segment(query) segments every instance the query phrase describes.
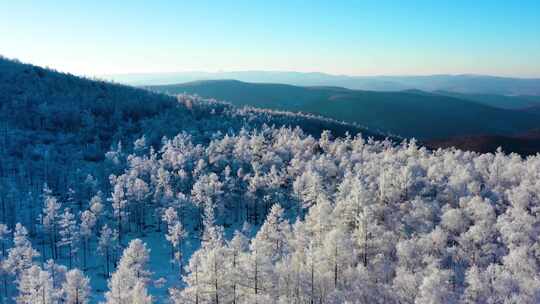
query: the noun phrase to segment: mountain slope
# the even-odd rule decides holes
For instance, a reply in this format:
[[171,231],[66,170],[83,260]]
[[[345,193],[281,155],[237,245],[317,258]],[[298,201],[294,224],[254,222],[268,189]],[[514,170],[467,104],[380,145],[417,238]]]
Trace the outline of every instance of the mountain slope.
[[231,102],[236,105],[249,105],[259,107],[287,109],[292,109],[303,106],[304,104],[317,101],[331,97],[334,92],[338,92],[345,91],[345,89],[310,88],[300,87],[282,84],[260,83],[248,83],[235,80],[211,80],[207,81],[196,81],[183,84],[166,86],[148,86],[152,90],[173,94],[184,93],[195,93],[203,97],[210,98],[215,98]]
[[434,93],[446,96],[453,97],[461,99],[473,101],[489,106],[506,109],[524,109],[535,106],[540,106],[540,96],[521,95],[511,96],[506,95],[484,94],[467,94],[444,91],[436,91],[432,93]]
[[158,146],[164,136],[171,137],[181,132],[189,134],[196,143],[208,142],[210,134],[217,132],[225,134],[261,128],[265,125],[280,127],[300,127],[317,138],[323,130],[329,130],[339,137],[348,132],[353,135],[359,133],[381,139],[385,137],[354,125],[311,115],[298,115],[286,112],[274,112],[251,108],[237,109],[228,104],[205,101],[188,96],[177,98],[132,87],[82,78],[0,57],[0,156],[2,160],[0,167],[0,188],[4,186],[5,174],[15,172],[24,176],[33,175],[31,187],[38,189],[46,182],[50,186],[63,191],[69,186],[69,179],[83,179],[85,170],[74,171],[69,168],[102,167],[105,153],[120,142],[124,144],[123,150],[131,150],[132,146],[125,146],[144,134],[148,145]]
[[337,87],[302,87],[279,84],[259,84],[228,80],[222,81],[202,81],[173,85],[146,87],[155,91],[175,94],[182,93],[198,94],[204,97],[211,97],[228,101],[236,105],[249,105],[277,109],[309,112],[366,126],[371,129],[382,130],[403,136],[424,139],[443,138],[455,136],[478,134],[512,134],[539,127],[539,117],[535,114],[492,107],[475,102],[437,94],[418,92],[380,92],[351,90]]
[[499,148],[506,152],[513,152],[524,156],[529,155],[535,155],[540,152],[540,132],[537,130],[514,136],[499,136],[495,135],[479,136],[472,136],[454,137],[445,139],[429,141],[425,143],[428,146],[434,148],[447,148],[454,147],[459,149],[484,153],[492,152]]
[[[116,260],[129,239],[140,237],[152,247],[154,281],[168,275],[169,284],[164,287],[149,286],[149,291],[157,295],[157,303],[163,303],[169,287],[180,286],[179,275],[171,266],[161,219],[163,208],[155,204],[171,204],[184,193],[189,197],[195,180],[190,177],[188,185],[182,175],[194,176],[214,167],[223,183],[231,184],[229,177],[243,181],[238,189],[248,189],[250,175],[259,177],[258,173],[277,167],[278,175],[287,174],[282,160],[296,157],[309,159],[313,153],[323,153],[317,141],[324,130],[331,130],[334,135],[357,134],[383,139],[382,135],[369,132],[357,126],[317,116],[265,110],[248,107],[238,108],[226,103],[202,99],[188,95],[173,97],[138,88],[82,78],[0,57],[0,232],[5,238],[6,255],[2,259],[2,267],[13,242],[6,228],[23,231],[19,223],[27,227],[29,243],[40,249],[40,260],[35,259],[36,265],[53,258],[56,263],[82,268],[91,279],[93,293],[91,304],[100,302],[110,276],[108,268],[117,262],[94,254],[100,241],[96,233],[109,227],[117,230],[110,236]],[[125,197],[124,203],[134,203],[131,190],[125,192],[113,184],[123,181],[133,182],[133,176],[119,178],[128,164],[147,177],[159,172],[149,180],[136,179],[141,191],[160,188],[155,184],[174,179],[174,192],[168,192],[162,198],[141,196],[147,209],[152,211],[145,214],[144,235],[131,231],[132,223],[113,222],[114,214],[126,214],[125,221],[131,221],[137,212],[132,207],[119,213],[112,197],[114,193]],[[200,244],[197,208],[190,208],[191,223],[182,222],[189,235],[183,248],[184,263]],[[91,225],[99,224],[89,233],[94,233],[84,245],[74,238],[88,216],[101,217]],[[66,215],[69,220],[54,230],[47,230],[43,224],[46,214],[55,221]],[[2,299],[15,299],[18,284],[4,284],[1,291]],[[170,172],[148,167],[159,157],[177,167]],[[65,235],[61,231],[70,225],[70,250],[66,250]],[[175,155],[168,160],[161,148],[166,148]],[[13,273],[2,272],[5,280],[14,278]],[[236,160],[222,159],[223,154],[235,155]],[[259,219],[257,225],[266,214],[261,204]],[[257,202],[267,202],[266,198],[250,196]],[[123,241],[113,236],[124,232]],[[389,145],[391,141],[383,141],[377,147]],[[239,202],[247,202],[247,198],[236,198]],[[223,224],[224,215],[216,220]],[[364,143],[364,139],[358,137],[357,142]],[[242,221],[234,227],[241,228]],[[325,139],[332,138],[325,133]]]

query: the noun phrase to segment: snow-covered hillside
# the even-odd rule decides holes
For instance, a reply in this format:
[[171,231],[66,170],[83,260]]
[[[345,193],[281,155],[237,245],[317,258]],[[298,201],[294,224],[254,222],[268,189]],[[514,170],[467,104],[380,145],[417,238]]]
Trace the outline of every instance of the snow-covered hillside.
[[5,60],[0,60],[1,146],[0,240],[2,245],[0,294],[3,302],[34,303],[262,303],[538,303],[540,299],[540,215],[540,156],[525,158],[500,152],[483,155],[451,149],[430,151],[412,141],[399,144],[386,140],[365,139],[362,135],[335,137],[322,129],[331,129],[337,133],[360,131],[354,126],[310,116],[233,107],[227,104],[190,96],[169,97],[119,85],[83,79]]

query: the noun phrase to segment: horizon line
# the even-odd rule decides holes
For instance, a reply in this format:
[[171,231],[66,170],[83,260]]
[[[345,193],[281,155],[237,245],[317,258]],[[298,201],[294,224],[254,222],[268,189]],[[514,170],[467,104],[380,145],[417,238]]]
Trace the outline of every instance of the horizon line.
[[245,70],[221,70],[217,71],[201,70],[172,71],[156,72],[157,71],[149,72],[130,72],[95,74],[90,76],[104,77],[125,76],[161,75],[187,74],[191,73],[212,74],[239,73],[286,73],[309,74],[317,74],[325,76],[357,78],[388,77],[427,77],[446,76],[457,77],[461,76],[480,77],[505,78],[510,78],[528,80],[540,80],[540,75],[532,76],[512,76],[497,74],[473,73],[439,73],[417,74],[343,74],[318,71],[312,71],[280,70],[250,69]]
[[527,80],[540,80],[540,75],[528,76],[521,76],[497,74],[477,73],[472,72],[456,73],[442,73],[412,74],[350,74],[336,73],[317,71],[310,71],[259,69],[223,70],[212,71],[210,70],[197,70],[171,71],[131,72],[109,73],[91,73],[67,71],[65,70],[44,64],[39,64],[21,60],[20,58],[6,56],[0,53],[0,58],[12,61],[17,61],[24,64],[28,64],[65,73],[91,78],[95,77],[99,78],[104,77],[147,75],[168,75],[193,73],[210,74],[237,73],[286,73],[309,74],[317,74],[325,76],[337,77],[360,78],[387,77],[431,77],[444,76],[457,77],[461,76],[480,77],[505,78]]

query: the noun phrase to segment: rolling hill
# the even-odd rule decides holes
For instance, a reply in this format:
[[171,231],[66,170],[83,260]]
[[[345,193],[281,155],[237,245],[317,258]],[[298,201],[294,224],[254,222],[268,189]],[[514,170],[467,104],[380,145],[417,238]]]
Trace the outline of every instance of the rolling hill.
[[432,92],[439,91],[466,94],[515,95],[525,95],[540,96],[540,79],[501,77],[481,75],[436,75],[414,76],[358,76],[336,75],[315,72],[309,73],[281,71],[239,71],[235,72],[189,72],[167,73],[150,73],[105,75],[101,77],[119,82],[134,85],[160,85],[182,83],[201,80],[217,80],[234,79],[247,82],[262,83],[279,83],[302,86],[335,86],[361,90],[384,91],[397,91],[415,89]]
[[458,93],[446,91],[436,91],[432,93],[441,95],[453,97],[466,100],[474,101],[486,105],[499,108],[508,109],[526,109],[531,107],[540,106],[540,96],[524,95],[507,95],[485,94],[470,94]]
[[508,136],[488,135],[455,137],[439,140],[428,141],[424,143],[429,147],[434,148],[447,148],[454,147],[459,149],[484,153],[492,152],[499,148],[506,152],[513,152],[524,156],[529,155],[535,155],[540,152],[540,131],[534,130],[529,132],[512,136]]
[[362,125],[371,129],[380,130],[407,137],[415,137],[422,140],[475,135],[512,135],[539,127],[540,116],[534,113],[493,107],[474,101],[448,96],[417,91],[383,92],[353,90],[337,87],[304,87],[280,84],[267,84],[249,83],[233,80],[214,80],[212,81],[200,81],[181,84],[145,87],[151,90],[171,94],[188,93],[227,101],[239,106],[246,105],[283,110],[308,112]]

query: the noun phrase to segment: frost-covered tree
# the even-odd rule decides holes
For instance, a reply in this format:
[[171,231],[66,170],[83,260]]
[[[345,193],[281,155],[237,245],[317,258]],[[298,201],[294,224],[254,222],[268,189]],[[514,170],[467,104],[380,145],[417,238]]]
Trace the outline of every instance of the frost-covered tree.
[[67,251],[69,264],[68,264],[70,269],[72,268],[73,260],[75,255],[78,250],[78,242],[80,234],[80,231],[74,216],[67,207],[61,215],[58,225],[59,225],[59,234],[61,238],[59,244],[58,242],[60,248],[67,247]]
[[172,224],[174,225],[168,227],[168,231],[166,237],[167,241],[169,241],[171,245],[171,254],[172,260],[179,264],[179,269],[181,270],[183,269],[182,264],[182,241],[186,236],[187,234],[183,227],[179,221]]
[[112,261],[113,253],[116,249],[117,241],[117,237],[116,233],[105,224],[101,229],[99,238],[98,243],[98,253],[104,257],[104,266],[105,273],[108,277],[110,273],[110,265]]
[[142,292],[140,284],[146,284],[150,274],[147,268],[147,264],[149,260],[149,251],[144,243],[139,239],[135,239],[130,242],[128,247],[124,251],[118,265],[118,267],[109,280],[108,285],[109,291],[105,292],[106,304],[119,304],[132,303],[133,293],[146,294],[145,292]]
[[93,234],[93,231],[96,224],[96,218],[95,214],[91,211],[85,209],[80,216],[81,220],[79,225],[80,229],[79,233],[82,239],[83,249],[82,248],[83,254],[83,270],[86,270],[87,264],[87,253],[89,250],[89,241]]
[[187,266],[189,273],[184,280],[188,286],[172,299],[176,303],[182,303],[183,300],[187,303],[214,303],[227,302],[224,300],[228,295],[228,282],[225,281],[225,276],[222,267],[225,262],[224,249],[220,246],[202,248],[193,254],[192,258]]
[[[191,193],[192,199],[200,210],[200,218],[202,219],[204,213],[209,209],[215,209],[211,211],[213,211],[222,209],[216,204],[222,203],[218,200],[218,196],[222,194],[222,184],[219,180],[219,177],[214,173],[212,173],[207,175],[203,175],[199,177],[193,186]],[[201,228],[203,224],[201,220]]]
[[223,240],[223,228],[215,226],[213,218],[213,208],[206,206],[204,223],[203,244],[201,248],[194,253],[190,262],[187,266],[188,275],[183,278],[188,287],[178,293],[173,292],[174,296],[172,301],[203,302],[218,303],[224,299],[228,294],[227,289],[229,285],[225,283],[225,274],[221,269],[226,260],[225,256],[226,252]]
[[187,234],[182,225],[176,211],[174,207],[170,207],[165,210],[163,214],[162,219],[167,225],[167,232],[165,236],[166,240],[171,244],[171,260],[179,264],[180,272],[183,269],[182,264],[182,242]]
[[430,267],[426,270],[426,274],[419,288],[419,293],[414,303],[422,304],[435,303],[457,303],[457,299],[451,284],[451,274],[449,270],[440,269],[440,267],[431,264]]
[[174,207],[168,207],[163,213],[162,220],[168,225],[172,225],[179,220],[177,212]]
[[66,277],[66,274],[68,271],[67,267],[61,264],[57,264],[53,259],[48,259],[44,264],[44,265],[43,269],[49,273],[52,279],[53,283],[53,287],[56,289],[61,289],[62,286],[65,281]]
[[19,304],[50,304],[59,303],[60,292],[53,287],[53,280],[49,272],[42,270],[38,265],[34,265],[23,271],[19,280],[18,281],[18,291],[19,293],[15,300]]
[[7,297],[8,288],[7,285],[7,280],[8,280],[7,276],[8,274],[6,270],[3,266],[5,258],[6,258],[6,245],[9,239],[11,232],[5,224],[0,224],[0,244],[1,248],[0,265],[0,275],[2,282],[2,290],[0,290],[0,295],[3,295],[3,297]]
[[149,188],[147,183],[143,179],[137,178],[131,183],[130,183],[128,189],[127,187],[128,194],[132,199],[133,208],[134,212],[132,212],[133,216],[134,216],[136,225],[139,233],[142,233],[146,224],[146,209],[147,199],[149,195]]
[[288,247],[287,241],[289,237],[290,229],[289,223],[284,217],[284,209],[278,204],[274,204],[271,209],[264,223],[259,230],[257,234],[256,239],[259,251],[264,251],[274,261],[278,260],[288,253],[289,248]]
[[99,192],[91,198],[89,205],[89,210],[93,213],[96,222],[94,226],[97,228],[101,227],[101,223],[100,220],[103,215],[104,211],[104,206],[101,192]]
[[65,202],[66,208],[70,208],[72,210],[78,210],[80,211],[82,207],[82,201],[77,199],[77,194],[75,190],[71,188],[68,188],[67,191],[67,197]]
[[6,249],[10,234],[11,234],[11,230],[8,227],[8,226],[2,223],[0,223],[0,241],[1,253],[2,257],[5,257],[6,255]]
[[299,215],[301,210],[309,209],[313,205],[314,205],[319,198],[320,195],[324,195],[324,191],[322,179],[318,173],[312,170],[308,170],[302,173],[304,174],[298,176],[294,182],[293,186],[294,192],[296,196],[299,201],[298,206],[299,206],[298,213]]
[[228,262],[224,264],[225,268],[225,281],[230,282],[231,288],[231,293],[229,296],[230,302],[234,303],[238,303],[238,292],[240,288],[239,285],[242,279],[242,273],[240,270],[241,257],[245,254],[248,249],[248,240],[243,233],[237,230],[234,235],[234,236],[227,244],[227,250],[226,254],[228,258]]
[[51,255],[54,259],[58,259],[58,229],[61,212],[60,214],[61,205],[55,197],[51,195],[49,191],[44,192],[44,198],[45,200],[44,204],[42,222],[43,220],[43,226],[49,235],[50,249]]
[[128,211],[126,209],[128,201],[125,196],[125,192],[123,184],[123,176],[117,177],[115,175],[111,175],[109,179],[113,187],[113,191],[110,199],[112,208],[116,223],[116,229],[118,233],[118,241],[121,247],[124,232],[123,227],[125,219],[128,215]]
[[62,286],[63,296],[62,298],[64,303],[71,304],[85,304],[89,302],[91,293],[90,284],[89,278],[84,275],[83,272],[77,269],[72,269],[66,273],[66,278],[64,283]]
[[8,254],[7,258],[3,261],[2,267],[10,274],[14,276],[19,279],[23,272],[31,267],[33,263],[34,258],[38,257],[39,253],[32,248],[32,244],[28,238],[28,233],[25,227],[24,227],[18,222],[15,227],[13,239],[13,247],[8,250]]
[[130,301],[129,303],[136,304],[152,304],[153,302],[153,298],[150,294],[149,296],[148,293],[145,283],[139,280],[135,285],[130,295],[131,296]]

